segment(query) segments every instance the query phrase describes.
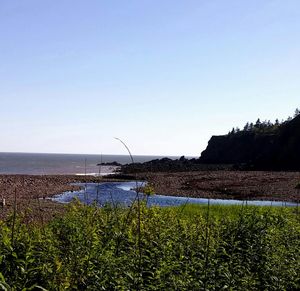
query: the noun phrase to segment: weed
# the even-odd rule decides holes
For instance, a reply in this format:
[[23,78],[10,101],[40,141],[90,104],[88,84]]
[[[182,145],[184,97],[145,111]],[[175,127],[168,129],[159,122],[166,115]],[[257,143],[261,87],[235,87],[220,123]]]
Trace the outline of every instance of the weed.
[[[130,210],[116,206],[106,205],[102,208],[84,205],[75,201],[69,205],[64,215],[44,224],[24,224],[17,214],[12,225],[12,216],[5,221],[0,221],[0,288],[10,290],[26,290],[44,288],[48,290],[67,289],[112,290],[202,290],[283,290],[299,290],[300,284],[299,276],[300,270],[300,224],[293,209],[284,209],[265,207],[217,206],[213,205],[205,206],[187,205],[177,208],[147,207],[141,200],[139,217],[136,203],[131,211],[131,220],[126,219]],[[140,237],[138,226],[139,221],[142,234]]]

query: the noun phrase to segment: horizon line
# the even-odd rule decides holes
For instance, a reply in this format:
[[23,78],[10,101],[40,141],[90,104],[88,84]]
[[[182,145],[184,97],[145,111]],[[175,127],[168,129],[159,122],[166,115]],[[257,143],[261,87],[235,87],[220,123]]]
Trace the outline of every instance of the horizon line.
[[[25,154],[50,155],[78,155],[97,156],[102,156],[100,155],[107,156],[128,156],[128,154],[114,154],[108,153],[110,154],[102,153],[98,154],[94,153],[73,153],[53,152],[29,152],[15,151],[9,152],[11,151],[0,151],[0,154]],[[169,155],[157,154],[133,154],[133,156],[145,156],[164,157],[180,157],[185,156],[183,157],[188,157],[195,158],[193,157],[198,157],[201,155],[175,155],[173,154]]]

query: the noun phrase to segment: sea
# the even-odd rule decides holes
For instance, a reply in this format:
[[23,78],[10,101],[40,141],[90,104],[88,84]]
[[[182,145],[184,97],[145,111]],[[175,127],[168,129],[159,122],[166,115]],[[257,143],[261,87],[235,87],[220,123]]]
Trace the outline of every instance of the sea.
[[[0,152],[0,174],[22,174],[45,175],[63,174],[82,175],[104,175],[112,173],[117,168],[112,166],[96,166],[100,163],[106,163],[117,162],[121,164],[126,164],[131,162],[129,155],[105,155],[77,154],[64,154],[30,153],[10,153]],[[163,156],[147,156],[137,155],[133,157],[135,162],[144,162],[156,159],[163,158]],[[174,159],[179,158],[176,156],[168,156],[168,158]]]

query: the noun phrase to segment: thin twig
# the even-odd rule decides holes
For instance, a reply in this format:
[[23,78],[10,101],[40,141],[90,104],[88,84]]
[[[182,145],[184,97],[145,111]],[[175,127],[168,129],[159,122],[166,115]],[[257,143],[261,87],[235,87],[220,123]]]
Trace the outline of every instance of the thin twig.
[[[136,196],[138,205],[138,240],[139,258],[139,271],[141,274],[141,260],[142,256],[141,245],[141,210],[139,193],[137,177],[137,173],[135,173],[136,192]],[[115,139],[122,143],[123,145],[126,149],[129,154],[130,158],[131,158],[132,164],[134,164],[134,160],[130,150],[126,144],[127,143],[123,142],[120,138],[115,137]]]

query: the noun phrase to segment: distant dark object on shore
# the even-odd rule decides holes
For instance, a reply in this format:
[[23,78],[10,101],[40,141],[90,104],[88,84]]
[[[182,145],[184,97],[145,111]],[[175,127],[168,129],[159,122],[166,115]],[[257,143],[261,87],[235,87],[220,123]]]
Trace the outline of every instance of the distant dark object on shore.
[[123,165],[115,161],[111,162],[109,162],[101,163],[97,164],[97,166],[114,166],[121,167],[119,166]]
[[[125,180],[132,181],[136,180],[136,176],[131,174],[124,174],[120,173],[116,173],[114,174],[106,175],[105,177],[106,179],[121,180]],[[139,180],[145,180],[143,179],[139,177]]]

